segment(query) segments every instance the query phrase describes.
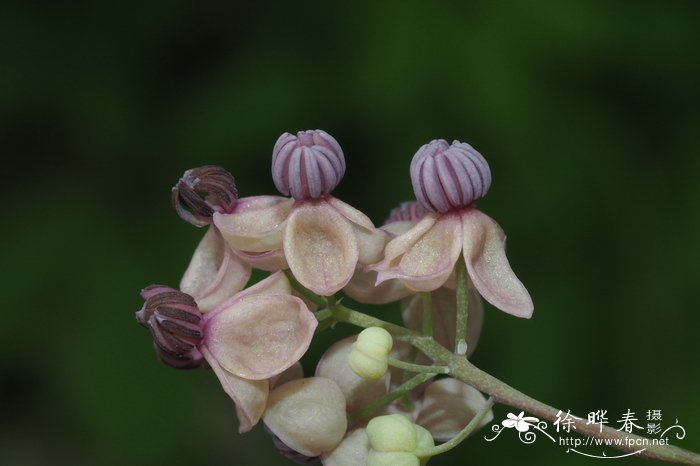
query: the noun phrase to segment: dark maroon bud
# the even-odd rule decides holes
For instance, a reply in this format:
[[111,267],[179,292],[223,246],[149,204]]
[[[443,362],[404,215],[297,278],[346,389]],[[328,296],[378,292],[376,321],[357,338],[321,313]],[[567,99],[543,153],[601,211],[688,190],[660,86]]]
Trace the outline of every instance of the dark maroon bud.
[[141,295],[145,301],[143,306],[136,314],[136,321],[149,330],[154,340],[154,347],[160,360],[171,367],[186,369],[199,367],[205,363],[203,357],[197,348],[203,337],[201,321],[201,314],[194,299],[189,295],[169,287],[161,285],[152,285],[142,290]]
[[179,216],[187,222],[199,227],[211,224],[213,212],[230,213],[235,206],[238,198],[234,177],[222,167],[210,165],[187,170],[172,190],[172,203]]

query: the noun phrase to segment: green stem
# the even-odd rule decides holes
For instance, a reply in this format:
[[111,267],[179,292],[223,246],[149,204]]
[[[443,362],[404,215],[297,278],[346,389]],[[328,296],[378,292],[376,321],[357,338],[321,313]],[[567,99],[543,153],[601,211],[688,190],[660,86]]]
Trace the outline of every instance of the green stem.
[[321,296],[317,295],[303,286],[294,276],[288,268],[284,272],[290,283],[295,290],[304,297],[315,304],[323,308],[327,306],[328,302],[327,299]]
[[429,366],[401,361],[391,357],[388,357],[388,364],[393,367],[416,373],[449,374],[449,368],[442,366],[437,366],[433,365]]
[[467,274],[465,261],[461,258],[457,261],[456,270],[456,279],[457,283],[456,294],[456,306],[457,304],[456,314],[455,353],[460,356],[464,356],[467,352],[467,339],[468,303],[468,283],[469,279]]
[[460,432],[454,437],[441,445],[415,452],[416,456],[420,458],[430,457],[447,452],[457,446],[475,430],[480,426],[483,419],[491,409],[495,402],[494,398],[490,397],[484,406]]
[[377,399],[362,409],[350,415],[348,419],[349,423],[365,418],[395,400],[403,396],[408,393],[419,385],[434,377],[435,373],[421,373],[416,375],[392,391]]
[[[556,421],[560,410],[550,406],[524,394],[478,368],[462,356],[458,356],[449,351],[434,340],[402,327],[353,310],[341,305],[333,307],[333,317],[338,321],[366,328],[373,326],[384,327],[396,337],[413,345],[437,364],[449,367],[451,376],[468,384],[483,392],[492,396],[495,402],[508,405],[552,422]],[[669,463],[700,466],[700,455],[672,445],[653,445],[650,439],[625,432],[621,432],[609,427],[596,424],[587,424],[587,419],[573,419],[576,430],[579,434],[602,439],[620,439],[619,445],[613,440],[610,446],[627,453],[633,453],[639,450],[639,445],[645,445],[643,450],[635,456]],[[419,374],[412,379],[423,376],[429,378],[429,374]]]

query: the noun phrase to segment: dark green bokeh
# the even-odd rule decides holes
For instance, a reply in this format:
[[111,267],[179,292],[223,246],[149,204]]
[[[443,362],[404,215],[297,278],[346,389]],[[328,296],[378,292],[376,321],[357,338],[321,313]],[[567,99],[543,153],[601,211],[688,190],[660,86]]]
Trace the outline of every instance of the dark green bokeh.
[[[147,333],[136,325],[132,313],[140,307],[139,289],[153,282],[176,285],[201,232],[181,222],[169,207],[169,190],[185,169],[202,164],[223,164],[236,176],[241,196],[275,193],[268,168],[272,146],[281,132],[321,127],[336,137],[346,152],[348,171],[336,194],[381,222],[391,207],[411,197],[408,164],[417,147],[435,137],[469,141],[488,158],[495,178],[490,193],[479,205],[507,231],[511,264],[532,294],[536,308],[532,321],[518,320],[489,307],[482,340],[474,358],[476,364],[540,400],[578,413],[607,408],[612,423],[629,407],[641,417],[649,409],[663,409],[665,425],[678,421],[688,432],[679,445],[700,451],[700,374],[697,363],[700,197],[700,49],[700,4],[691,1],[371,2],[267,5],[208,1],[95,2],[37,1],[5,2],[0,12],[0,153],[4,164],[3,309],[0,342],[0,464],[12,466],[55,465],[285,465],[260,427],[246,436],[237,435],[233,407],[209,371],[178,372],[157,363]],[[599,464],[542,439],[527,447],[508,434],[491,443],[483,441],[484,431],[434,464]],[[498,406],[495,417],[502,420],[510,409]],[[379,311],[395,317],[395,305]],[[642,464],[630,458],[615,464]],[[323,335],[326,346],[336,335]]]

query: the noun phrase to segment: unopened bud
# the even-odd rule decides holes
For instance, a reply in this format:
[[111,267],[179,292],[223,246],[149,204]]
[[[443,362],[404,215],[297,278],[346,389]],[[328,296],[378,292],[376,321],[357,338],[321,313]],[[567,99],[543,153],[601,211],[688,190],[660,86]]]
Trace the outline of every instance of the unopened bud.
[[482,155],[469,145],[455,140],[451,145],[442,139],[432,141],[428,144],[422,146],[413,157],[410,168],[411,179],[416,199],[429,211],[445,213],[451,210],[468,206],[486,194],[491,184],[491,173],[488,164]]
[[374,380],[383,376],[386,372],[388,368],[388,357],[393,345],[393,341],[389,332],[382,328],[378,327],[371,327],[362,331],[358,336],[348,357],[348,363],[353,371],[359,376],[368,380]]
[[213,212],[231,213],[237,201],[237,192],[233,176],[223,168],[218,166],[203,166],[187,170],[172,190],[172,203],[178,214],[183,220],[196,226],[201,227],[212,223]]
[[199,367],[204,361],[203,357],[197,348],[203,337],[201,325],[201,314],[194,299],[189,295],[163,285],[152,285],[142,290],[141,295],[145,301],[143,306],[136,314],[136,321],[149,330],[153,338],[156,352],[160,360],[171,367],[186,369]]
[[322,130],[299,131],[296,136],[287,132],[280,136],[273,149],[272,170],[273,181],[279,192],[287,196],[291,196],[298,200],[320,197],[330,193],[339,183],[345,173],[345,161],[342,149],[334,138]]

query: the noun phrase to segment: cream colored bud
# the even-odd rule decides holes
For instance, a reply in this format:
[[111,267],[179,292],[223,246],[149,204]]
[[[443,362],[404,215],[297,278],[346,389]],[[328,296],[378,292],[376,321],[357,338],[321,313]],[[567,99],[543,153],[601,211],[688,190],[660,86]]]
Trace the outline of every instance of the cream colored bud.
[[385,452],[413,452],[418,446],[418,433],[413,423],[400,414],[384,415],[376,417],[369,422],[366,428],[367,435],[369,440],[371,449],[376,451]]
[[371,327],[362,331],[357,338],[348,357],[348,363],[354,372],[361,377],[368,380],[374,380],[383,376],[386,372],[388,368],[388,357],[393,345],[393,341],[391,335],[385,329],[378,327]]

